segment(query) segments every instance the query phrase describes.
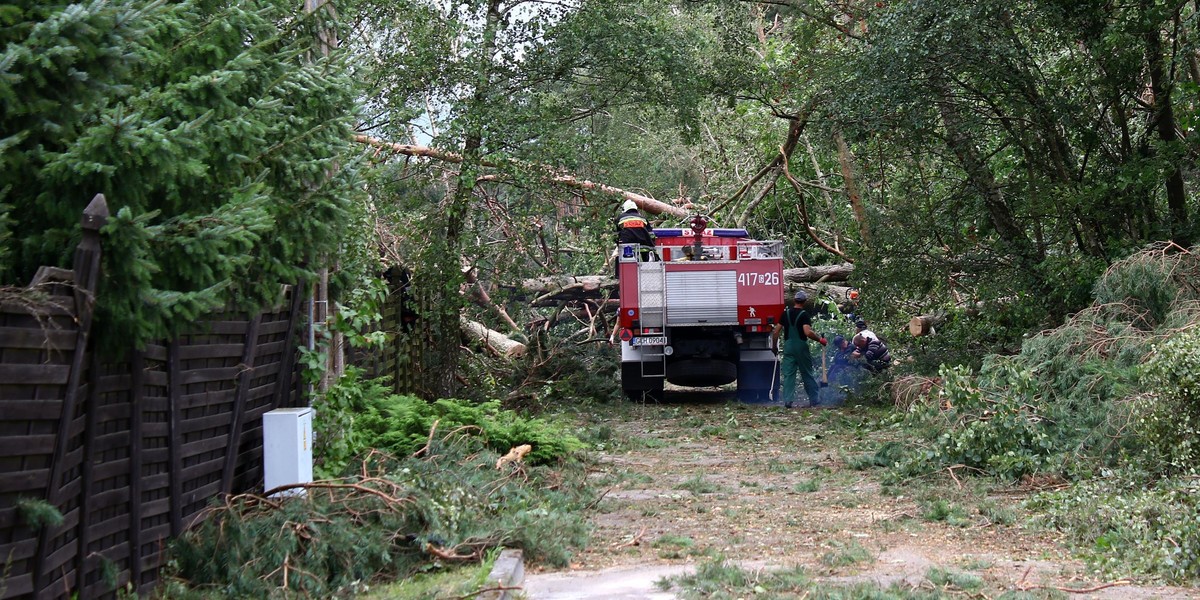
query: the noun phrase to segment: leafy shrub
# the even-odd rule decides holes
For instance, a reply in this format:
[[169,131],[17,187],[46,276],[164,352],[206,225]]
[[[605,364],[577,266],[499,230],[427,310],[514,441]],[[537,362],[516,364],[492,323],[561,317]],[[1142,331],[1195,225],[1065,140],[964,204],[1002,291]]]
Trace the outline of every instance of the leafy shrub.
[[1047,430],[1047,421],[1038,411],[1037,391],[1032,373],[1004,360],[996,360],[977,379],[964,367],[943,368],[940,374],[942,385],[938,392],[939,403],[919,406],[911,422],[923,422],[926,429],[939,432],[923,450],[918,450],[899,462],[904,470],[913,472],[956,465],[962,465],[1008,479],[1013,479],[1041,470],[1052,463],[1060,449]]
[[1067,534],[1084,557],[1096,568],[1114,576],[1127,576],[1131,572],[1146,573],[1176,583],[1195,583],[1200,581],[1200,481],[1193,479],[1164,479],[1147,486],[1144,472],[1122,470],[1111,476],[1083,482],[1065,490],[1041,495],[1030,502],[1030,507],[1044,511],[1043,524]]
[[583,443],[560,426],[542,419],[524,417],[512,411],[501,409],[498,401],[474,404],[459,400],[443,399],[431,403],[413,396],[390,395],[376,401],[368,407],[366,413],[357,419],[355,427],[363,436],[364,449],[373,448],[396,454],[412,454],[432,440],[436,444],[440,436],[455,430],[471,430],[477,432],[481,442],[489,448],[503,453],[520,444],[530,444],[532,449],[527,459],[535,463],[545,463],[565,457],[583,448]]
[[316,404],[318,416],[314,423],[319,477],[337,477],[355,458],[376,450],[399,456],[411,455],[427,445],[436,446],[450,433],[468,434],[477,446],[503,453],[518,445],[530,444],[533,448],[525,460],[536,463],[546,463],[567,457],[582,449],[585,445],[561,425],[543,419],[526,417],[510,410],[501,409],[499,401],[476,403],[455,399],[444,399],[430,402],[414,396],[392,394],[381,380],[365,378],[360,368],[348,367],[346,373]]
[[1146,392],[1135,405],[1134,430],[1145,442],[1148,459],[1157,467],[1153,470],[1166,474],[1181,474],[1194,475],[1200,458],[1200,330],[1192,330],[1180,334],[1153,348],[1154,352],[1144,369],[1142,379]]

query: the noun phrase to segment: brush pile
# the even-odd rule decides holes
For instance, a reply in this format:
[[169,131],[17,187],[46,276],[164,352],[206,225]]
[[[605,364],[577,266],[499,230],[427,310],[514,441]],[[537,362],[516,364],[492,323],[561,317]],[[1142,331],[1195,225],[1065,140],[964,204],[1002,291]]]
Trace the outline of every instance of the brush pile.
[[1181,459],[1158,456],[1172,440],[1182,439],[1180,432],[1150,431],[1143,427],[1146,416],[1160,413],[1165,406],[1176,413],[1184,407],[1168,399],[1177,397],[1177,379],[1153,373],[1178,371],[1178,366],[1159,368],[1164,360],[1177,360],[1188,353],[1186,342],[1200,326],[1200,250],[1166,244],[1149,248],[1115,264],[1095,284],[1093,306],[1072,316],[1063,326],[1029,337],[1017,356],[990,356],[977,374],[963,368],[943,367],[939,375],[942,385],[928,388],[937,395],[937,402],[916,402],[905,393],[903,404],[910,409],[910,421],[924,429],[932,440],[908,466],[915,471],[930,471],[960,464],[1014,481],[1026,475],[1048,472],[1079,479],[1116,465],[1132,455],[1151,456],[1168,474]]

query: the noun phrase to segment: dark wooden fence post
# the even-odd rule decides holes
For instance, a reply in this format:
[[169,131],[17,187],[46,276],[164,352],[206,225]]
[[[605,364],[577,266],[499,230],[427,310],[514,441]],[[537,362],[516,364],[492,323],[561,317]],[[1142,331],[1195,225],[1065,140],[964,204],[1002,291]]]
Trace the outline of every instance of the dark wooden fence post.
[[168,374],[167,402],[169,414],[168,418],[169,494],[169,519],[171,527],[171,537],[178,537],[182,532],[182,510],[184,501],[182,487],[183,470],[182,463],[181,403],[182,391],[181,372],[179,351],[180,345],[178,339],[173,339],[168,344],[166,358]]
[[[82,239],[74,254],[74,285],[75,315],[78,325],[76,341],[63,401],[45,497],[50,504],[61,509],[63,502],[61,490],[71,423],[74,418],[85,365],[96,290],[99,279],[101,253],[100,230],[108,220],[109,212],[105,197],[98,193],[84,210],[81,221]],[[46,593],[48,571],[45,560],[49,553],[49,543],[59,528],[43,527],[39,536],[39,550],[34,563],[33,588],[36,595],[40,596]],[[80,557],[75,556],[76,569],[81,569]]]
[[143,402],[145,387],[145,356],[143,350],[137,350],[133,353],[130,363],[131,382],[129,398],[130,406],[129,495],[129,558],[130,580],[134,590],[140,589],[142,582],[142,557],[141,550],[143,525],[142,521],[143,505],[142,493],[143,485]]
[[248,324],[243,353],[236,380],[231,421],[231,429],[228,442],[228,451],[225,458],[220,489],[222,493],[229,494],[232,489],[234,473],[239,461],[245,406],[252,382],[252,378],[258,347],[258,331],[264,315],[260,311]]
[[300,314],[304,304],[304,295],[301,291],[307,289],[304,282],[299,282],[291,288],[289,311],[290,325],[285,335],[284,346],[279,373],[276,402],[273,408],[291,407],[299,404],[299,396],[296,387],[299,383],[300,378],[296,376],[296,335],[301,319]]

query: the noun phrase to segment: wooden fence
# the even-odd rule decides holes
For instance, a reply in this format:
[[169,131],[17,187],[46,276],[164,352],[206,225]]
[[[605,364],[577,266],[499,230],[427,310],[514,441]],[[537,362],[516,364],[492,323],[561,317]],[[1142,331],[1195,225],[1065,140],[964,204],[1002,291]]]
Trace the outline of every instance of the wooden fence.
[[[202,517],[209,501],[218,495],[263,489],[261,417],[268,410],[304,403],[298,372],[295,335],[302,316],[301,294],[286,291],[279,307],[256,314],[215,314],[176,339],[130,350],[117,360],[93,350],[97,345],[91,334],[92,309],[100,271],[100,228],[109,215],[103,197],[98,195],[83,213],[84,238],[76,251],[73,270],[43,268],[28,289],[0,295],[0,598],[98,598],[129,585],[141,593],[152,590],[165,559],[165,543]],[[37,526],[30,520],[48,503],[63,516],[61,523]]]

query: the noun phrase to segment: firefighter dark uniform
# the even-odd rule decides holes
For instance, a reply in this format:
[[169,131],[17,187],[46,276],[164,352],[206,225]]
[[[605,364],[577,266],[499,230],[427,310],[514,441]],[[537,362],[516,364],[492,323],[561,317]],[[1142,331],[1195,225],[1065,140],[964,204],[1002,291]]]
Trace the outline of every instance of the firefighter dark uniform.
[[633,201],[626,201],[623,207],[624,211],[616,218],[617,244],[639,244],[641,248],[641,257],[643,261],[652,260],[654,241],[653,229],[649,222],[641,215]]

